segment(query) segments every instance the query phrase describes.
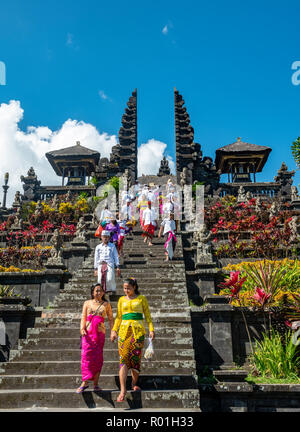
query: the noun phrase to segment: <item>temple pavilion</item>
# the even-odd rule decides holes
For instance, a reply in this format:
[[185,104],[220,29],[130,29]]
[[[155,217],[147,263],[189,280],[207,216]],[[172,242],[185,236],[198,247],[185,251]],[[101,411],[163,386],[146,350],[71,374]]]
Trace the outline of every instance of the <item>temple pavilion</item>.
[[62,186],[65,186],[65,179],[67,179],[66,186],[79,185],[85,185],[90,176],[95,170],[100,158],[100,153],[97,151],[89,149],[81,145],[79,140],[77,141],[75,146],[68,147],[63,149],[56,150],[46,153],[47,158],[57,175],[62,177]]
[[216,150],[216,156],[215,161],[216,169],[222,174],[228,174],[228,182],[232,183],[249,182],[256,182],[256,173],[261,172],[265,164],[272,149],[266,146],[261,146],[244,142],[242,142],[240,137],[238,137],[236,142],[233,143],[220,148]]

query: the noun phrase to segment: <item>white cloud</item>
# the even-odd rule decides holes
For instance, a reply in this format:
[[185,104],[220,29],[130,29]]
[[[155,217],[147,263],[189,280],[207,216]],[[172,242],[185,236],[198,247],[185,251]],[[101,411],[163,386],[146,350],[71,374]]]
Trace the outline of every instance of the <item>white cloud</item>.
[[[84,122],[70,119],[66,120],[59,130],[53,131],[49,128],[45,126],[29,126],[26,131],[22,131],[19,127],[19,122],[22,120],[24,111],[21,107],[20,102],[12,100],[9,104],[1,103],[0,108],[0,188],[3,183],[4,172],[9,172],[10,175],[7,205],[10,206],[17,190],[23,193],[23,188],[20,179],[20,175],[26,175],[29,168],[33,166],[42,185],[57,185],[61,184],[61,178],[56,175],[45,156],[46,152],[75,145],[76,141],[80,141],[82,145],[100,152],[102,157],[109,157],[112,146],[117,144],[117,139],[115,135],[109,135],[106,133],[99,133],[97,129],[92,125]],[[2,194],[0,200],[2,202]]]
[[[104,132],[100,133],[92,124],[70,119],[66,120],[60,129],[53,131],[48,126],[29,126],[25,131],[21,130],[19,124],[23,118],[24,112],[19,101],[11,100],[8,104],[4,103],[0,104],[0,202],[3,198],[2,188],[5,171],[10,173],[7,207],[11,205],[17,190],[23,193],[23,188],[20,178],[21,174],[25,176],[32,165],[42,185],[61,185],[61,177],[57,176],[46,158],[45,153],[51,151],[75,145],[76,141],[80,141],[81,145],[99,151],[102,157],[109,157],[113,146],[117,144],[116,135],[110,135]],[[147,174],[157,174],[167,145],[160,141],[151,138],[147,143],[143,143],[138,149],[138,175]],[[172,173],[175,173],[175,165],[172,157],[166,155]]]
[[100,90],[99,93],[100,97],[105,100],[108,98],[104,91]]
[[73,45],[74,35],[70,33],[67,34],[67,39],[66,44],[67,46],[71,46]]
[[162,32],[164,35],[168,34],[168,25],[165,25],[163,29],[162,28]]
[[79,49],[79,45],[76,44],[74,40],[74,35],[71,33],[67,33],[66,46],[70,48],[75,51],[78,51]]
[[102,90],[101,89],[98,93],[101,98],[101,99],[110,101],[111,103],[112,101],[112,99]]
[[[155,175],[159,172],[160,162],[163,158],[164,154],[167,144],[160,141],[154,139],[150,139],[147,143],[143,143],[138,149],[138,176],[151,174]],[[175,171],[175,165],[173,160],[171,156],[165,156],[169,162],[169,166],[173,174]]]

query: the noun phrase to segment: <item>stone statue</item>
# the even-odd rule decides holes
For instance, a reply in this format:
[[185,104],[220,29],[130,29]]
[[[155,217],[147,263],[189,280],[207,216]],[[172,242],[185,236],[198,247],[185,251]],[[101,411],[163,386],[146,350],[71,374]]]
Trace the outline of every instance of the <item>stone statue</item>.
[[85,242],[86,240],[86,224],[84,220],[84,217],[80,217],[76,229],[76,234],[74,240],[74,242],[78,241],[82,241]]
[[290,238],[291,243],[293,243],[297,242],[298,237],[297,224],[298,217],[297,216],[293,216],[290,222],[288,222],[288,227],[289,227],[291,231]]
[[43,209],[43,208],[42,204],[40,200],[38,200],[36,208],[34,212],[34,217],[37,218],[41,216]]
[[62,256],[62,251],[63,239],[60,233],[58,228],[57,227],[54,231],[52,238],[50,240],[51,245],[53,245],[53,247],[51,250],[51,255],[46,264],[63,265]]
[[65,202],[72,202],[72,195],[70,190],[69,189],[66,195]]
[[16,191],[15,198],[14,196],[14,201],[12,207],[20,207],[21,205],[21,196],[20,191]]
[[262,202],[260,197],[257,197],[256,200],[255,208],[255,212],[258,214],[261,214],[262,210]]
[[92,224],[94,227],[97,227],[99,223],[98,220],[98,219],[95,213],[93,213]]
[[244,202],[246,201],[246,197],[245,190],[243,186],[240,186],[238,190],[238,196],[237,201],[240,202]]
[[249,202],[252,198],[252,195],[250,191],[247,191],[246,196],[246,200],[248,204]]
[[23,221],[21,217],[21,207],[18,207],[15,215],[13,225],[12,224],[11,229],[22,229],[22,225]]
[[59,206],[59,202],[57,196],[57,194],[55,194],[53,198],[51,203],[52,207],[56,210],[58,210]]
[[274,217],[275,217],[278,212],[278,206],[276,202],[274,201],[273,201],[269,210],[269,220],[270,220]]
[[180,185],[183,190],[184,187],[187,183],[187,169],[188,168],[184,167],[182,172],[180,174]]
[[41,181],[38,180],[33,167],[31,167],[28,172],[26,177],[22,175],[20,178],[22,183],[24,183],[23,186],[24,192],[23,199],[26,200],[37,200],[40,195],[39,190],[39,186],[40,188]]
[[202,224],[199,231],[195,232],[194,233],[194,239],[197,243],[197,263],[211,263],[213,262],[212,255],[212,247],[210,239],[211,239],[212,235],[212,233],[207,229],[206,224]]
[[300,197],[299,198],[298,191],[298,190],[296,186],[291,186],[291,200],[294,201],[298,201]]

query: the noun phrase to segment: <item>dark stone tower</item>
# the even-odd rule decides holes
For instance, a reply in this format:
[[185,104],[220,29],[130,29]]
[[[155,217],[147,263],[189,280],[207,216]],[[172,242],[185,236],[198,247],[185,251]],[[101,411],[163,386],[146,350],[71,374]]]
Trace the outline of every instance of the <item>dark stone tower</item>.
[[175,125],[176,171],[177,182],[180,184],[180,175],[185,167],[187,170],[185,175],[188,180],[187,183],[202,182],[205,184],[205,193],[211,195],[218,187],[220,176],[211,157],[202,157],[202,153],[200,144],[194,142],[194,130],[190,123],[189,115],[185,107],[183,98],[176,89],[174,89],[175,109]]
[[125,172],[125,168],[129,170],[131,177],[133,183],[137,177],[137,88],[127,102],[127,107],[123,116],[122,117],[122,125],[119,131],[119,144],[113,147],[110,159],[110,162],[116,166],[119,175]]
[[197,150],[202,156],[200,144],[194,144],[194,130],[190,123],[190,119],[186,109],[184,106],[184,102],[183,98],[176,89],[174,89],[175,111],[175,140],[176,162],[176,171],[177,181],[179,185],[180,179],[180,174],[185,166],[189,170],[193,170],[194,166],[194,162],[197,155]]

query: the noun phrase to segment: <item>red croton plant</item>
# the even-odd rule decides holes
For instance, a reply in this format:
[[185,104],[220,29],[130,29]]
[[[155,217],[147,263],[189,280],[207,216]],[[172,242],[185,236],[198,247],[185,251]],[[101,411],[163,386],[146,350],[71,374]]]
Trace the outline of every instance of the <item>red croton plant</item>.
[[246,203],[236,203],[235,197],[225,197],[212,206],[205,209],[205,220],[208,227],[215,236],[213,240],[215,244],[220,244],[216,251],[217,257],[249,257],[253,256],[272,259],[282,255],[287,256],[291,254],[291,230],[289,226],[293,214],[288,205],[269,221],[269,208],[272,204],[263,203],[258,214],[255,209],[256,200],[254,197]]

